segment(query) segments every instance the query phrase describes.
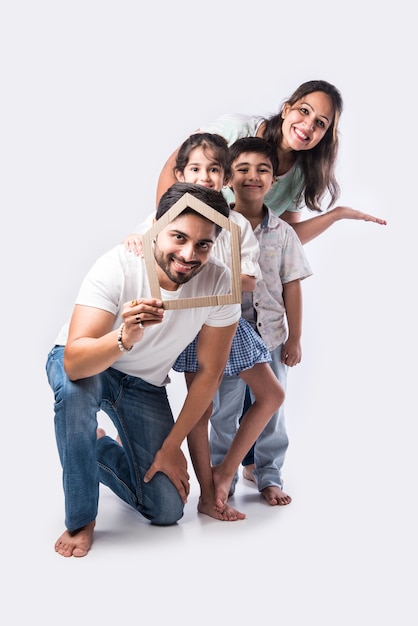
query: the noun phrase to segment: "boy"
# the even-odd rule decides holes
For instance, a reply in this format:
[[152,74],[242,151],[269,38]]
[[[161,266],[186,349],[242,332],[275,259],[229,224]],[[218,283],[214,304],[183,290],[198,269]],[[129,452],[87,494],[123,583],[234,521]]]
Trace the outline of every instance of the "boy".
[[[260,244],[259,263],[263,277],[252,293],[243,292],[242,315],[258,332],[269,349],[272,360],[270,364],[282,387],[286,388],[287,368],[297,365],[301,360],[302,302],[301,281],[312,274],[301,243],[292,227],[274,214],[264,203],[264,198],[275,182],[278,166],[275,150],[265,140],[255,137],[238,139],[230,148],[231,164],[231,177],[230,184],[235,194],[235,204],[230,207],[248,219]],[[291,502],[290,496],[283,491],[282,469],[288,444],[288,439],[285,426],[283,405],[281,405],[266,426],[254,445],[254,466],[244,467],[244,477],[255,481],[261,494],[270,505],[285,505]],[[220,387],[215,397],[210,430],[211,461],[214,466],[220,463],[228,450],[243,410],[246,387],[244,382],[235,376],[224,376]],[[237,479],[237,475],[231,488],[232,495]]]

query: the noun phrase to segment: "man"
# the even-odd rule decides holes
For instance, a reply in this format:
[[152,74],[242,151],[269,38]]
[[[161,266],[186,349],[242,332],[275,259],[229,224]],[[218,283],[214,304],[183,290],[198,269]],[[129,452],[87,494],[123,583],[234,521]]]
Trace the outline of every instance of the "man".
[[[144,258],[128,253],[122,243],[98,259],[82,283],[69,325],[62,329],[47,359],[47,376],[55,397],[55,432],[63,473],[66,530],[55,543],[55,550],[63,556],[85,557],[91,547],[98,506],[99,482],[103,483],[155,525],[172,525],[182,517],[190,486],[186,460],[180,446],[211,402],[222,375],[240,314],[240,304],[164,310],[161,301],[151,296]],[[164,300],[230,293],[230,270],[210,254],[220,227],[199,213],[187,208],[159,232],[155,239],[154,250],[157,277]],[[199,370],[178,416],[174,422],[165,387],[169,382],[168,374],[176,358],[198,333]],[[230,214],[228,206],[221,193],[201,186],[179,183],[172,186],[161,199],[156,214],[157,221],[187,192],[226,217]],[[120,436],[122,445],[107,436],[97,436],[97,413],[101,409],[110,416]]]

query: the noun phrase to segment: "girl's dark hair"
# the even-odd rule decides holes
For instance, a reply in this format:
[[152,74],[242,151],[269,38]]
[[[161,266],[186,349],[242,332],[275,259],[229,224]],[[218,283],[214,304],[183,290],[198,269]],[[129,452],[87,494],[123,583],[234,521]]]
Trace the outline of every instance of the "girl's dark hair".
[[278,161],[277,152],[272,144],[271,144],[264,139],[257,137],[245,137],[236,140],[230,147],[231,164],[232,165],[241,154],[249,152],[261,154],[268,158],[271,163],[273,171],[273,175],[277,177],[278,171]]
[[[187,193],[193,196],[224,216],[228,218],[230,210],[228,203],[222,193],[213,189],[201,185],[182,182],[174,183],[161,197],[156,212],[156,220],[160,219],[171,207]],[[204,219],[208,219],[190,207],[186,207],[180,214],[195,213]],[[216,236],[221,230],[221,226],[215,223]]]
[[290,97],[283,104],[279,112],[269,118],[264,118],[265,126],[263,138],[273,145],[277,151],[280,146],[282,138],[283,110],[286,104],[291,106],[308,94],[319,91],[328,95],[332,101],[334,109],[334,117],[322,140],[311,150],[303,150],[298,153],[298,159],[301,164],[304,176],[305,186],[302,192],[306,206],[312,210],[321,211],[320,203],[327,191],[330,196],[328,208],[333,204],[340,194],[340,187],[336,179],[335,172],[336,162],[339,144],[338,125],[343,106],[342,96],[335,86],[324,80],[311,80],[300,85]]
[[188,137],[179,148],[174,168],[174,173],[179,170],[182,174],[186,167],[190,157],[190,153],[197,147],[202,147],[204,153],[207,150],[212,152],[214,158],[218,161],[220,166],[224,171],[226,180],[230,175],[230,160],[228,144],[225,138],[218,134],[203,132],[193,134]]

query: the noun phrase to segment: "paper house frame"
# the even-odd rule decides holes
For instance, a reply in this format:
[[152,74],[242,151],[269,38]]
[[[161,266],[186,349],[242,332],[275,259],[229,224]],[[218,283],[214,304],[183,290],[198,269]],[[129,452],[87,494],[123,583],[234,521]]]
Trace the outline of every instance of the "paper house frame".
[[[185,193],[161,218],[157,220],[149,230],[141,236],[145,263],[150,286],[151,296],[162,301],[164,309],[179,309],[241,303],[241,234],[239,226],[205,203],[196,198],[189,193]],[[191,209],[230,232],[231,250],[231,286],[229,294],[203,296],[173,300],[162,300],[153,250],[153,241],[158,233],[176,218],[186,207]]]

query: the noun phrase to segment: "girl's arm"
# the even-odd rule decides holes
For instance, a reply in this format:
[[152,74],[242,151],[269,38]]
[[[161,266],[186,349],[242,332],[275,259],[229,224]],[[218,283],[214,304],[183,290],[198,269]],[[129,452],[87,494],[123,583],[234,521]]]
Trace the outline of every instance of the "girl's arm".
[[241,290],[247,292],[253,292],[255,288],[257,280],[254,276],[250,276],[245,274],[241,274]]

